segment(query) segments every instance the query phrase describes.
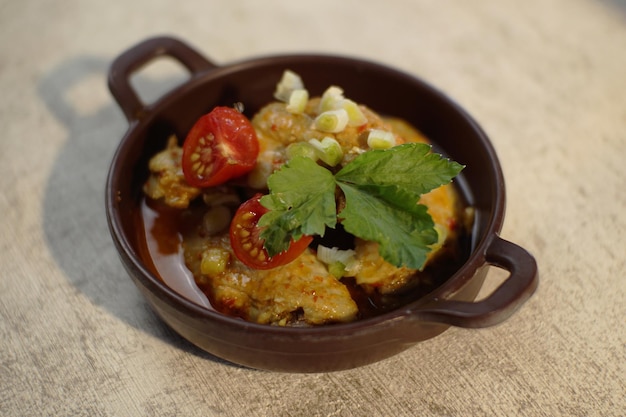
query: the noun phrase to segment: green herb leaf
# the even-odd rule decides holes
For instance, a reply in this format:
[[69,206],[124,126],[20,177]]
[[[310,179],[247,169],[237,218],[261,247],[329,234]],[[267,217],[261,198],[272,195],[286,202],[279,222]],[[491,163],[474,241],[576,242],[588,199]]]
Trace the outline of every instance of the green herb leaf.
[[326,227],[334,228],[337,220],[335,197],[335,190],[338,185],[345,195],[346,206],[339,214],[347,231],[357,237],[379,243],[379,252],[384,259],[395,266],[405,266],[417,269],[422,267],[430,250],[429,246],[437,242],[437,232],[425,206],[417,204],[421,195],[449,182],[464,168],[460,164],[444,159],[439,155],[432,153],[430,145],[410,143],[383,150],[371,150],[360,155],[334,175],[307,157],[295,157],[279,170],[270,176],[268,183],[270,194],[261,198],[261,203],[270,210],[260,219],[259,226],[265,227],[261,234],[265,241],[265,247],[270,256],[288,249],[292,237],[295,241],[303,235],[323,235]]
[[438,236],[426,207],[417,203],[421,195],[449,182],[464,168],[460,164],[444,159],[439,155],[431,152],[431,146],[424,144],[410,143],[383,150],[374,150],[361,154],[336,174],[335,179],[346,196],[346,206],[339,215],[346,231],[363,239],[378,242],[380,255],[388,262],[394,265],[418,269],[422,268],[430,251],[429,246],[437,242]]
[[408,143],[383,150],[371,150],[360,155],[336,174],[336,180],[340,183],[352,184],[360,188],[366,188],[372,193],[384,195],[390,193],[389,199],[409,211],[420,196],[440,186],[449,183],[464,167],[456,162],[444,159],[438,154],[432,153],[430,145],[419,143]]
[[379,243],[379,253],[388,262],[396,266],[406,266],[410,268],[420,269],[424,265],[427,255],[430,251],[429,245],[436,244],[438,235],[434,228],[434,224],[424,205],[418,204],[413,200],[410,211],[406,211],[383,198],[379,198],[360,188],[344,184],[339,184],[346,197],[346,205],[339,215],[343,219],[342,224],[346,231],[365,240],[373,241]]
[[258,225],[264,228],[260,236],[265,241],[264,245],[269,255],[273,256],[288,249],[292,239],[297,240],[304,235],[324,235],[326,226],[334,228],[337,220],[336,211],[335,194],[336,184],[332,173],[309,158],[298,155],[288,162],[270,176],[267,183],[271,194],[262,197],[260,201],[262,205],[270,210],[259,219]]

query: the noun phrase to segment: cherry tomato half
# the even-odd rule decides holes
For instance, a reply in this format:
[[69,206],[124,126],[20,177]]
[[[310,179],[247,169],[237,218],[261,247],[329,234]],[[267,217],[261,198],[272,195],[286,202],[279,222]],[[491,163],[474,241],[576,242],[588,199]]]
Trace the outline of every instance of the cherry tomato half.
[[251,268],[258,269],[269,269],[284,265],[296,259],[308,246],[313,240],[313,236],[304,236],[296,241],[292,241],[290,246],[287,250],[270,258],[263,246],[264,240],[260,238],[261,228],[257,226],[259,219],[269,210],[260,204],[261,193],[253,197],[242,204],[237,211],[231,223],[230,230],[230,237],[231,245],[237,258],[246,265]]
[[191,185],[197,187],[207,187],[219,185],[229,180],[247,174],[255,165],[259,150],[259,143],[254,129],[248,118],[233,108],[227,107],[216,107],[209,113],[201,117],[194,125],[188,134],[183,146],[182,167],[186,181]]

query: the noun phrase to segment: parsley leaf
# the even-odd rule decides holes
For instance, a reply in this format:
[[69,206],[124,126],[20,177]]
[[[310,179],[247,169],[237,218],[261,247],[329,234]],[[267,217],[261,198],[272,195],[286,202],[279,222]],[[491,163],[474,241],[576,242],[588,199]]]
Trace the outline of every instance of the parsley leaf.
[[259,226],[265,227],[261,234],[267,251],[272,256],[287,249],[292,239],[297,240],[303,235],[323,235],[326,226],[334,228],[337,222],[335,191],[338,186],[345,195],[345,208],[338,214],[346,231],[360,238],[379,243],[379,252],[386,261],[394,265],[418,269],[422,267],[430,250],[429,246],[437,242],[437,233],[426,207],[417,203],[421,195],[450,182],[464,167],[431,152],[431,146],[418,143],[410,143],[383,150],[372,150],[359,155],[334,175],[328,170],[305,157],[296,157],[270,176],[268,183],[270,194],[261,198],[261,204],[270,210],[259,220]]
[[337,173],[335,177],[346,198],[346,206],[339,215],[346,231],[363,239],[378,242],[380,255],[388,262],[394,265],[418,269],[422,267],[430,250],[429,246],[437,242],[437,233],[434,228],[434,224],[424,205],[417,204],[421,195],[451,181],[463,168],[460,164],[444,159],[439,155],[431,152],[431,146],[424,144],[410,143],[383,150],[374,150],[363,153]]
[[381,195],[389,194],[388,199],[394,201],[406,210],[410,210],[420,196],[448,182],[462,170],[463,166],[455,162],[444,159],[439,155],[431,152],[431,146],[423,143],[408,143],[383,150],[371,150],[360,155],[335,175],[338,182],[352,184],[360,188],[368,188],[368,192]]
[[339,215],[343,220],[342,224],[346,231],[365,240],[379,242],[379,253],[388,262],[397,266],[406,266],[410,268],[419,269],[424,265],[427,255],[430,251],[429,246],[437,242],[438,235],[434,228],[434,224],[424,205],[413,203],[411,212],[403,210],[385,199],[377,198],[356,187],[339,184],[346,197],[346,205]]
[[259,237],[265,240],[264,244],[269,256],[273,256],[288,249],[292,239],[297,240],[304,235],[324,235],[326,226],[334,228],[337,220],[335,196],[336,184],[332,173],[307,157],[299,156],[289,161],[269,177],[268,182],[270,194],[262,197],[260,201],[262,205],[270,210],[259,219],[258,227],[264,227]]

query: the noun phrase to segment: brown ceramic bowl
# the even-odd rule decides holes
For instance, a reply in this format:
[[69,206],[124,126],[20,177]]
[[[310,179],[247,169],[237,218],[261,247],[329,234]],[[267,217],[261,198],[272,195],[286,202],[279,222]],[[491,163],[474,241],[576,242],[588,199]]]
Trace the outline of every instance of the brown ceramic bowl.
[[[292,55],[263,57],[217,66],[184,43],[170,37],[157,37],[142,42],[120,55],[110,67],[109,87],[130,124],[112,161],[106,187],[106,211],[111,234],[125,268],[156,313],[181,336],[210,353],[233,363],[259,369],[293,372],[321,372],[352,368],[384,359],[445,331],[450,325],[471,328],[495,325],[506,319],[532,295],[538,283],[536,261],[524,249],[499,237],[505,210],[504,180],[496,154],[486,135],[472,118],[450,99],[418,78],[376,63],[345,57],[321,55]],[[287,67],[302,76],[312,94],[319,94],[331,84],[342,86],[350,98],[370,106],[380,113],[401,117],[418,127],[431,138],[438,150],[467,167],[457,181],[465,198],[476,210],[469,257],[461,268],[431,293],[383,315],[351,323],[308,328],[287,328],[255,324],[221,314],[191,302],[167,286],[153,273],[142,255],[143,240],[138,237],[136,219],[141,197],[141,187],[147,175],[147,162],[173,132],[182,138],[197,118],[217,105],[231,105],[235,102],[243,102],[249,115],[271,100],[276,82]],[[162,56],[173,58],[189,70],[190,79],[149,105],[142,103],[129,79],[143,66]],[[486,299],[475,301],[490,265],[509,271],[508,278]]]

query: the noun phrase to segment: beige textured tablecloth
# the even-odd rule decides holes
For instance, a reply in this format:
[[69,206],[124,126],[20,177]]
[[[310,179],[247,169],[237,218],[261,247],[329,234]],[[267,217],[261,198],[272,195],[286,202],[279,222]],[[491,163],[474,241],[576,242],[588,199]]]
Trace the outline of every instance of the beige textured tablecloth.
[[[0,302],[0,415],[5,416],[319,416],[625,416],[626,408],[626,2],[618,0],[456,0],[316,1],[128,1],[0,0]],[[500,325],[480,330],[452,329],[387,360],[354,370],[325,374],[279,374],[234,367],[194,348],[158,321],[122,269],[107,229],[104,210],[104,184],[109,161],[128,124],[106,88],[106,73],[111,60],[136,42],[157,34],[172,34],[188,41],[217,64],[269,53],[314,51],[345,54],[373,59],[420,76],[453,97],[474,116],[490,136],[502,162],[508,189],[507,215],[502,236],[529,250],[537,257],[541,279],[538,291],[512,318]],[[135,80],[147,100],[159,97],[179,75],[170,67],[148,69]]]

